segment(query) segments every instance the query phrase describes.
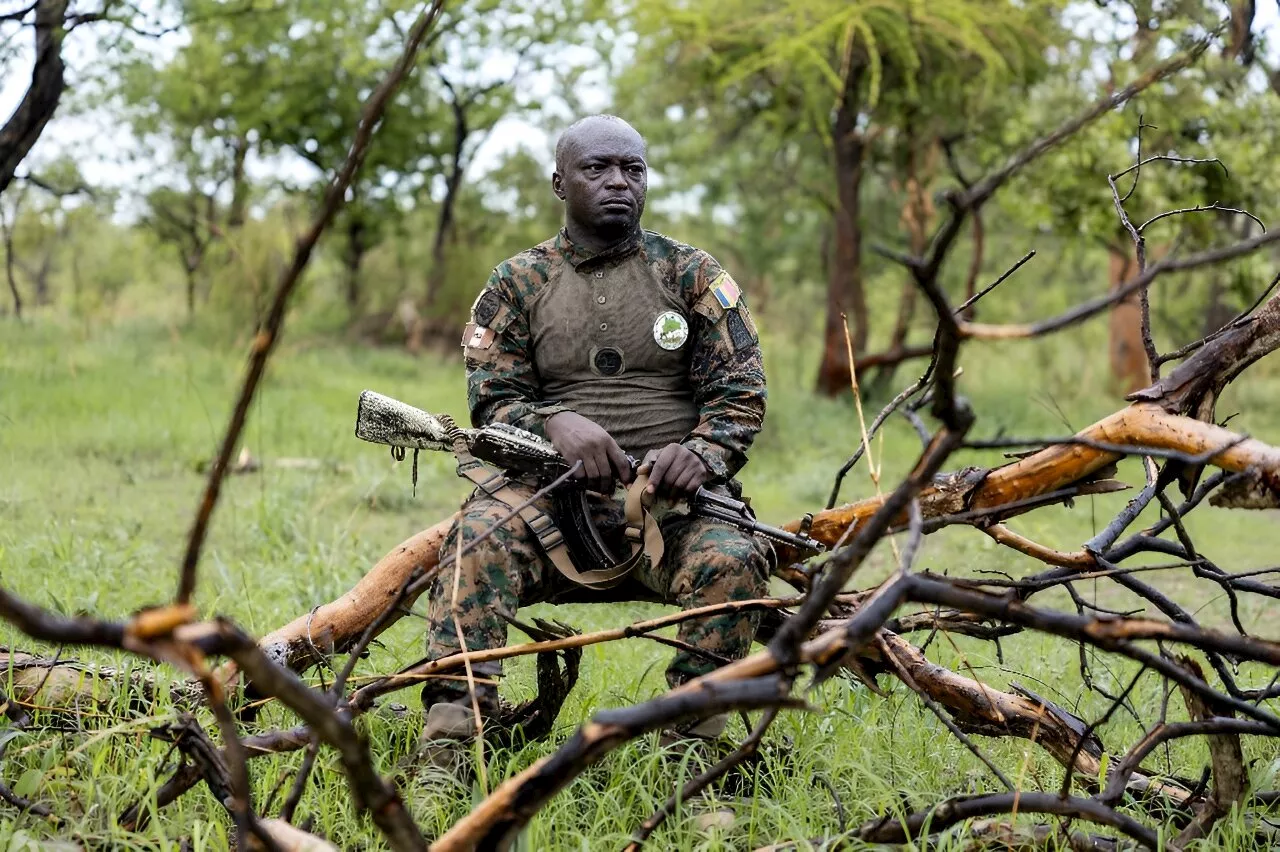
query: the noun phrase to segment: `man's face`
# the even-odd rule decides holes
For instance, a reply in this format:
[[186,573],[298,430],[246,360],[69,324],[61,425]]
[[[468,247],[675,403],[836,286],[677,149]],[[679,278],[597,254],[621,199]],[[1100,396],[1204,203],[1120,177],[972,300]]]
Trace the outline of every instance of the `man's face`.
[[647,189],[647,164],[644,158],[644,142],[635,131],[624,125],[602,122],[582,128],[567,148],[561,168],[553,177],[553,187],[557,195],[565,201],[567,218],[585,228],[600,233],[625,233],[637,227],[644,208]]

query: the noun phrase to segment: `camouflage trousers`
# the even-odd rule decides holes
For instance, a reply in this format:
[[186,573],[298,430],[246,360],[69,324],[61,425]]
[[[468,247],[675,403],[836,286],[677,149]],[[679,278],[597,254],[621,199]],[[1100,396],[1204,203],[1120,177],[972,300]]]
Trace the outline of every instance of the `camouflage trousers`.
[[[519,607],[552,599],[574,587],[543,554],[536,538],[522,519],[516,516],[488,536],[456,562],[444,568],[429,589],[427,655],[432,660],[462,651],[455,620],[468,652],[505,645],[508,625],[502,614],[514,615]],[[666,517],[661,525],[666,553],[656,570],[643,558],[627,582],[636,581],[668,602],[686,610],[734,600],[749,600],[766,595],[769,571],[766,545],[733,526],[710,520],[679,515]],[[747,654],[761,617],[758,612],[717,615],[686,621],[679,626],[678,639],[709,654],[679,650],[665,672],[667,681],[672,688],[714,669],[724,660],[738,660]],[[442,562],[469,544],[511,512],[509,506],[485,494],[473,492],[440,548]],[[622,501],[590,494],[593,520],[615,552],[624,552],[621,535],[624,524]],[[469,701],[466,680],[455,677],[430,679],[422,690],[423,704]],[[497,708],[496,688],[487,686],[477,690],[483,712],[493,714]],[[472,666],[476,678],[500,676],[501,663],[489,662]],[[535,492],[532,486],[511,482],[512,489],[526,499]],[[534,505],[550,515],[551,500],[544,497]]]

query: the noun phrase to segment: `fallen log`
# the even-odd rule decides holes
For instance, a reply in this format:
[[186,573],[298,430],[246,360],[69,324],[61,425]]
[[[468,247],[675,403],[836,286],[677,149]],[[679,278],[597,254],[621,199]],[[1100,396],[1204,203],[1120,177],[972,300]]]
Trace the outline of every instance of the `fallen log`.
[[[1258,470],[1280,485],[1280,449],[1216,426],[1169,413],[1153,403],[1137,403],[1099,421],[1078,434],[1079,443],[1053,445],[1023,459],[992,469],[971,469],[943,477],[922,492],[919,503],[925,521],[981,510],[992,510],[991,518],[998,519],[1001,506],[1013,506],[1089,480],[1125,455],[1099,446],[1170,450],[1192,456],[1208,456],[1207,461],[1229,471]],[[259,643],[272,659],[298,671],[320,661],[322,655],[338,654],[352,647],[410,579],[432,570],[438,562],[438,549],[453,517],[421,532],[392,549],[349,592],[272,632]],[[881,504],[882,498],[872,497],[814,515],[810,535],[831,547],[848,531],[872,515]],[[629,585],[608,600],[647,598],[642,591]],[[795,555],[779,547],[778,565],[786,566]],[[233,666],[219,670],[226,683],[235,673]],[[784,528],[798,532],[802,521],[791,521]],[[384,630],[399,618],[395,613],[381,625]]]

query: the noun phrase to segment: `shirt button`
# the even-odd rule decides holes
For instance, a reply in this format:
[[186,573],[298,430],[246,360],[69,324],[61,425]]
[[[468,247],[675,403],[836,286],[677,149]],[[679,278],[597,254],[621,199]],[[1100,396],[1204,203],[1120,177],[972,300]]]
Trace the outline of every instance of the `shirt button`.
[[600,304],[604,304],[606,301],[606,297],[603,295],[598,295],[596,301]]
[[601,331],[606,331],[608,328],[608,323],[606,322],[602,322],[599,327]]

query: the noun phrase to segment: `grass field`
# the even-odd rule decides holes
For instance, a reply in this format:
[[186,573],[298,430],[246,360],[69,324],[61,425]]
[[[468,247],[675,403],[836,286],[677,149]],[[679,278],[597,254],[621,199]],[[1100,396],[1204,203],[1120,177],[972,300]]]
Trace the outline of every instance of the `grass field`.
[[[186,533],[241,375],[246,346],[144,320],[86,333],[50,320],[0,326],[0,574],[6,587],[45,607],[115,619],[173,596]],[[446,456],[423,457],[416,497],[411,491],[408,466],[352,436],[359,390],[369,387],[429,409],[465,414],[461,363],[455,358],[366,349],[300,336],[286,338],[274,360],[242,441],[264,470],[229,479],[202,560],[197,602],[203,614],[225,614],[259,635],[344,592],[390,547],[452,511],[467,491]],[[701,834],[686,817],[675,818],[654,837],[653,849],[741,849],[835,835],[878,813],[919,807],[950,794],[993,789],[993,779],[900,684],[883,681],[888,699],[839,678],[809,695],[815,713],[786,712],[768,736],[752,797],[739,800],[739,822],[730,834]],[[39,848],[34,839],[72,835],[97,848],[175,849],[183,838],[196,850],[228,849],[228,819],[202,786],[133,835],[116,828],[115,817],[132,800],[154,794],[175,759],[146,731],[176,711],[163,699],[142,715],[106,710],[64,730],[23,732],[10,744],[3,777],[68,820],[60,829],[0,807],[0,850]],[[978,435],[1062,435],[1121,405],[1107,389],[1100,326],[1043,342],[980,346],[966,352],[961,387],[979,413]],[[824,506],[834,470],[857,444],[852,400],[818,400],[807,395],[814,364],[779,331],[766,336],[771,394],[767,424],[742,479],[761,518],[778,523]],[[527,849],[617,849],[683,778],[681,768],[661,759],[651,738],[631,743],[578,780],[535,819],[523,839]],[[631,640],[585,649],[581,681],[562,713],[554,740],[490,756],[489,779],[504,778],[544,754],[596,709],[629,704],[660,693],[667,648]],[[1031,636],[1005,640],[1002,663],[992,645],[962,639],[932,643],[929,656],[945,666],[966,666],[997,687],[1017,680],[1088,718],[1106,703],[1079,683],[1076,647]],[[1276,563],[1276,517],[1205,507],[1189,519],[1195,541],[1223,566],[1239,572]],[[336,757],[324,751],[298,814],[343,849],[382,848],[372,824],[355,816]],[[928,537],[918,565],[935,571],[1032,573],[1038,564],[997,547],[973,529],[956,528]],[[1012,522],[1016,529],[1051,546],[1074,549],[1110,519],[1128,496],[1109,495],[1035,513]],[[1280,372],[1263,363],[1223,400],[1218,417],[1240,411],[1231,427],[1272,442],[1280,441]],[[420,721],[415,692],[405,692],[406,719],[381,710],[363,721],[383,771],[410,752]],[[1021,741],[982,740],[1008,773],[1051,791],[1061,784],[1061,770],[1049,756]],[[407,617],[389,631],[355,671],[358,678],[393,669],[421,654],[422,621]],[[663,609],[638,604],[558,606],[554,615],[585,631],[619,624]],[[875,446],[886,488],[910,465],[920,445],[901,420]],[[440,832],[471,806],[467,797],[442,802],[411,785],[404,794],[429,833]],[[1226,613],[1217,586],[1163,575],[1159,582],[1213,624]],[[260,807],[300,755],[254,761],[254,797]],[[1245,744],[1255,785],[1275,788],[1280,756],[1274,744]],[[1197,777],[1207,754],[1199,743],[1185,743],[1169,752],[1170,769]],[[530,695],[532,664],[523,660],[509,667],[502,691],[513,700]],[[1280,636],[1276,610],[1252,604],[1241,615],[1264,636]],[[1120,714],[1100,732],[1105,743],[1130,744],[1141,726]],[[883,545],[855,579],[864,588],[885,575],[889,550]],[[1104,687],[1126,682],[1134,669],[1111,659],[1097,662]],[[1241,836],[1239,820],[1226,820],[1203,848],[1233,847]],[[873,493],[863,465],[842,491],[845,500]],[[127,659],[66,648],[64,656],[131,667]],[[1158,684],[1148,678],[1134,695],[1137,707],[1155,707]],[[999,463],[998,453],[957,457],[950,466]],[[261,725],[292,725],[287,712],[268,706]],[[30,650],[34,644],[4,626],[0,642]],[[319,460],[311,470],[280,466],[293,457]],[[1125,462],[1120,476],[1139,483],[1137,463]],[[1047,594],[1040,605],[1063,605]]]

